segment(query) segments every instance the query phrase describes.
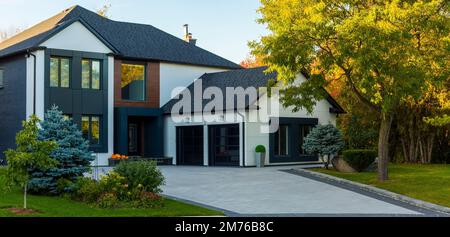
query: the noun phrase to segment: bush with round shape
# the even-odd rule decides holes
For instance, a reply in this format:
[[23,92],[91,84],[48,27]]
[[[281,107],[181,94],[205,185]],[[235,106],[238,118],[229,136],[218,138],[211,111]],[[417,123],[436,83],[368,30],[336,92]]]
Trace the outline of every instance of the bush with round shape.
[[342,134],[334,125],[329,124],[327,125],[319,125],[313,128],[304,140],[303,147],[307,153],[319,155],[327,169],[330,163],[330,159],[325,160],[324,156],[330,157],[337,154],[342,150],[345,144],[344,143]]
[[123,162],[118,165],[114,168],[114,172],[124,177],[131,190],[142,186],[141,190],[145,192],[149,192],[157,194],[161,193],[162,191],[160,187],[165,183],[164,177],[160,171],[157,167],[156,162],[152,161],[132,161],[128,162]]
[[377,151],[373,150],[356,149],[354,150],[347,150],[343,152],[343,159],[354,169],[359,172],[360,172],[368,168],[375,160],[377,156]]
[[255,152],[260,153],[265,153],[266,151],[265,147],[262,145],[258,145],[257,147],[256,145]]

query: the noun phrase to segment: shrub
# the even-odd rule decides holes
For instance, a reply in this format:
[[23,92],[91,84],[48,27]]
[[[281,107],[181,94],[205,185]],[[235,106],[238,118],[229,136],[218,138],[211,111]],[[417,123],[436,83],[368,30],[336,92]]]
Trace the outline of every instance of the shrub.
[[266,151],[265,147],[262,145],[258,145],[257,147],[256,145],[255,152],[260,153],[265,153]]
[[99,198],[97,202],[97,206],[101,208],[106,208],[110,209],[112,208],[116,208],[120,206],[119,200],[116,193],[112,192],[105,192],[107,193],[103,193]]
[[97,181],[94,180],[90,178],[85,177],[81,177],[77,179],[77,180],[71,187],[72,192],[71,193],[71,198],[75,200],[84,202],[89,203],[93,203],[97,202],[98,199],[102,193],[102,191]]
[[114,171],[125,178],[127,183],[131,189],[140,189],[141,191],[154,193],[157,194],[161,193],[162,190],[160,188],[164,183],[164,177],[156,165],[156,162],[152,161],[134,161],[132,162],[123,162],[115,167]]
[[[156,193],[145,191],[146,186],[142,184],[130,185],[127,178],[112,170],[108,175],[103,176],[100,181],[96,181],[90,178],[81,177],[75,183],[70,184],[72,192],[69,197],[75,200],[93,204],[98,207],[103,208],[131,207],[138,208],[155,208],[163,206],[163,198]],[[62,181],[60,185],[67,184],[69,182]],[[149,186],[147,183],[147,189]]]
[[[304,140],[303,148],[310,154],[315,154],[319,155],[323,162],[327,170],[329,165],[331,155],[336,155],[343,148],[345,144],[344,145],[343,137],[341,133],[337,128],[330,124],[326,125],[319,125],[312,129],[311,131]],[[328,156],[327,160],[324,159],[324,156]]]
[[142,192],[140,197],[133,202],[133,207],[140,208],[158,208],[163,207],[163,199],[161,196],[154,193],[148,192]]
[[363,171],[364,170],[370,166],[375,160],[377,156],[377,151],[373,150],[365,150],[359,149],[357,150],[347,150],[343,152],[343,157],[346,162],[354,169],[359,172]]

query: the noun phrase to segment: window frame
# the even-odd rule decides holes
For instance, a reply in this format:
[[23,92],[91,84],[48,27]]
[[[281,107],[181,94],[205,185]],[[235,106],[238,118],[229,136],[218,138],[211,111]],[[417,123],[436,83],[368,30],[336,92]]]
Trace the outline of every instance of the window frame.
[[[103,120],[102,115],[90,115],[82,114],[81,117],[80,123],[81,131],[84,139],[83,126],[83,118],[86,117],[88,118],[88,139],[84,138],[89,142],[89,146],[92,148],[97,148],[102,146],[102,139],[103,135],[102,133],[103,123],[102,125]],[[98,142],[94,144],[92,142],[92,118],[97,116],[99,125],[98,128],[98,132],[99,136],[98,138]]]
[[[290,150],[291,146],[290,141],[291,140],[289,136],[291,128],[292,127],[288,124],[280,124],[278,130],[275,132],[274,137],[274,156],[277,157],[290,157]],[[279,154],[281,153],[281,149],[280,148],[282,147],[280,143],[281,143],[281,128],[284,127],[286,128],[286,140],[284,146],[285,146],[286,154]],[[278,139],[275,138],[279,137],[278,138]],[[278,152],[277,150],[278,147]]]
[[[49,87],[52,88],[58,88],[67,89],[71,88],[72,84],[72,65],[73,67],[72,59],[71,57],[61,56],[51,55],[49,61]],[[63,59],[67,59],[69,63],[69,68],[68,77],[69,75],[68,82],[68,87],[62,87],[62,76],[61,78],[62,67],[61,60]],[[58,82],[58,86],[52,86],[51,81],[51,72],[52,74],[51,65],[52,59],[57,59],[58,61],[58,73],[57,78]]]
[[5,68],[1,67],[0,68],[0,89],[3,89],[5,86],[5,70],[6,72]]
[[[86,58],[82,58],[81,61],[81,86],[80,86],[82,90],[93,90],[98,91],[102,90],[102,77],[103,71],[102,64],[102,60],[98,59]],[[94,88],[92,87],[93,83],[93,76],[92,78],[93,72],[93,63],[94,61],[99,63],[99,88]],[[88,61],[89,63],[89,86],[88,88],[84,88],[83,85],[83,61]]]
[[[120,65],[121,66],[120,71],[120,79],[121,101],[128,102],[136,102],[140,103],[148,101],[147,100],[148,95],[147,94],[147,82],[148,78],[147,77],[148,71],[147,64],[143,62],[123,61],[122,61]],[[144,80],[143,87],[143,100],[141,100],[125,99],[123,96],[122,89],[122,81],[123,69],[123,65],[143,66],[144,68],[144,73],[143,71],[144,77],[143,82]]]
[[308,128],[308,135],[314,127],[314,125],[302,124],[300,124],[299,127],[299,144],[300,142],[298,149],[299,147],[299,155],[302,156],[307,156],[311,155],[309,154],[303,149],[304,141],[307,135],[305,135],[305,128]]

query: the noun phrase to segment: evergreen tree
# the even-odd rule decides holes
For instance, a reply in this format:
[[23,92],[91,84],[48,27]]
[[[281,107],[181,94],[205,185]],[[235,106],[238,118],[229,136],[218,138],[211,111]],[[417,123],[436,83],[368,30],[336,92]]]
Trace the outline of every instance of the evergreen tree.
[[[343,137],[340,131],[333,125],[329,124],[330,125],[321,125],[317,126],[313,129],[311,131],[305,139],[304,142],[303,147],[305,151],[311,154],[318,154],[322,160],[324,164],[327,169],[330,161],[331,156],[336,154],[343,148],[345,144],[344,145]],[[325,162],[324,156],[328,156],[328,158]]]
[[73,181],[78,177],[82,176],[86,172],[90,171],[90,164],[93,158],[89,149],[89,143],[82,137],[82,133],[70,118],[66,118],[58,108],[57,106],[54,106],[46,113],[44,121],[40,124],[42,128],[39,133],[39,139],[43,141],[55,141],[59,147],[52,152],[51,157],[59,162],[59,165],[55,168],[50,169],[46,171],[38,170],[34,170],[30,184],[30,190],[37,193],[43,193],[53,195],[59,194],[58,182],[63,181]]

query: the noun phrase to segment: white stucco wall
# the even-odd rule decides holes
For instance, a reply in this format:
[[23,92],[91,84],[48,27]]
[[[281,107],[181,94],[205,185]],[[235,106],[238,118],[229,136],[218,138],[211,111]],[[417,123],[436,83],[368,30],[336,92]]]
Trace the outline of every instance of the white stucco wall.
[[[57,49],[78,51],[100,53],[107,54],[113,52],[105,45],[93,34],[79,22],[74,22],[74,23],[40,45],[52,49]],[[111,56],[108,57],[108,122],[107,127],[108,125],[108,153],[93,154],[96,156],[97,160],[93,162],[93,165],[97,165],[104,166],[108,164],[108,158],[113,154],[114,130],[114,75],[114,58]],[[44,112],[45,68],[45,50],[39,50],[31,53],[36,54],[36,113],[39,118],[43,120],[45,111]],[[28,118],[33,112],[33,88],[34,58],[29,56],[26,63],[27,67],[26,92],[27,92],[26,105],[26,114]]]
[[79,22],[75,22],[54,36],[40,45],[48,48],[68,50],[80,51],[100,53],[108,53],[112,52],[106,45],[87,29],[84,25]]
[[97,160],[93,162],[93,166],[108,166],[108,159],[112,156],[114,149],[114,57],[110,56],[108,58],[108,116],[108,137],[107,141],[108,151],[107,153],[101,153],[95,154]]
[[179,87],[186,87],[190,85],[193,81],[197,79],[201,76],[206,73],[211,73],[225,71],[227,69],[208,67],[204,66],[184,65],[180,64],[166,63],[160,62],[160,104],[161,108],[164,105],[172,98],[171,95],[173,89]]
[[[36,57],[36,115],[42,120],[44,117],[44,97],[45,99],[44,93],[45,83],[44,85],[45,75],[45,50],[40,50],[32,52]],[[26,59],[26,116],[27,118],[33,114],[34,98],[34,57],[31,56]]]
[[[312,113],[310,114],[304,109],[302,109],[297,112],[293,112],[293,107],[285,107],[280,105],[278,112],[280,117],[291,118],[317,118],[320,125],[332,124],[336,127],[336,114],[330,113],[329,109],[333,106],[325,99],[317,102]],[[266,123],[254,122],[246,122],[246,146],[245,150],[247,159],[246,160],[246,166],[255,166],[255,159],[254,161],[255,154],[254,150],[257,145],[264,145],[266,148],[266,164],[271,164],[269,160],[268,154],[270,153],[269,138],[269,134],[265,133],[261,133],[260,129],[262,125],[267,125]],[[264,108],[268,103],[268,99],[267,95],[263,95],[258,102],[259,107]],[[296,83],[301,83],[307,79],[303,75],[299,75],[297,79]],[[248,111],[248,116],[254,117],[260,112],[256,110]],[[264,113],[261,120],[268,121],[271,117]],[[293,163],[284,163],[286,165]],[[274,98],[278,98],[276,95]],[[271,163],[274,164],[278,163]]]

